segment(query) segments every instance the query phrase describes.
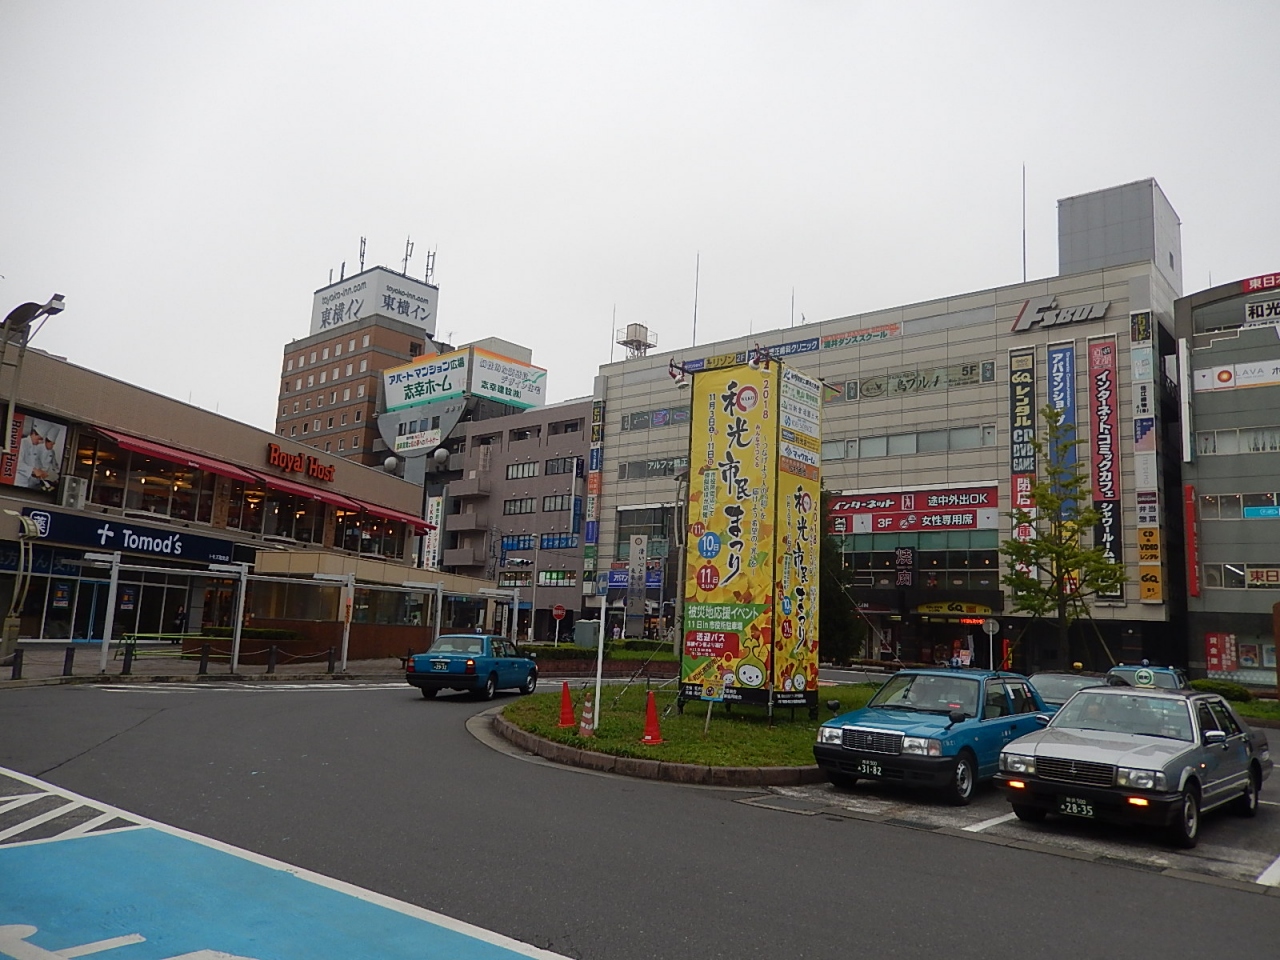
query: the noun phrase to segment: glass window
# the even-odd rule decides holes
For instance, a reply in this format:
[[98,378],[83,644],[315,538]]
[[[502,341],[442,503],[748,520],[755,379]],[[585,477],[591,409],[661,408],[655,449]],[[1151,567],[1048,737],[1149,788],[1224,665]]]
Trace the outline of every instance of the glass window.
[[1238,434],[1236,430],[1220,430],[1216,432],[1216,453],[1220,455],[1234,455],[1240,452]]
[[350,400],[351,393],[350,388],[345,388],[343,391],[343,401],[345,402]]
[[981,442],[982,446],[992,446],[996,445],[996,426],[993,424],[987,424],[981,426]]
[[1276,493],[1253,493],[1253,494],[1242,494],[1242,504],[1244,508],[1275,508],[1276,502]]
[[348,352],[356,350],[356,342],[353,337],[348,343]]
[[324,451],[327,453],[331,452],[331,441],[326,441],[324,447]]
[[353,371],[353,364],[348,363],[345,368],[345,374],[348,376],[352,375]]
[[506,476],[508,480],[515,479],[538,477],[538,461],[531,461],[522,463],[514,463],[507,466]]
[[327,371],[322,371],[319,376],[319,383],[323,385],[327,382]]
[[536,497],[511,499],[504,501],[503,508],[504,515],[522,514],[535,512],[536,508]]
[[359,369],[361,373],[366,372],[368,368],[368,363],[367,359],[361,359],[359,365]]
[[325,347],[322,351],[322,360],[328,360],[330,353],[329,348]]
[[331,391],[329,400],[330,404],[337,403],[337,391]]
[[1213,455],[1217,453],[1216,436],[1214,432],[1210,431],[1203,431],[1196,434],[1196,447],[1198,455]]
[[1202,495],[1199,499],[1199,504],[1200,518],[1205,520],[1212,519],[1219,519],[1218,497],[1215,495]]
[[951,450],[972,449],[981,447],[981,427],[974,426],[950,429],[950,436],[949,445]]
[[997,549],[999,545],[999,531],[995,530],[981,530],[977,531],[970,531],[970,547],[973,549]]
[[907,455],[916,453],[916,433],[911,433],[892,435],[888,437],[887,451],[889,455]]
[[917,449],[919,453],[927,453],[944,451],[948,449],[948,430],[925,431],[917,434]]
[[1242,519],[1242,512],[1241,495],[1237,494],[1224,494],[1218,496],[1219,510],[1219,515],[1221,519]]
[[364,334],[362,341],[362,346],[367,348],[370,344],[370,334]]
[[358,409],[354,413],[354,422],[358,423],[362,421],[362,410]]
[[888,449],[888,436],[877,436],[875,437],[864,437],[859,439],[859,458],[867,458],[882,457],[887,455]]
[[365,384],[359,384],[357,388],[357,397],[362,399],[365,395]]
[[296,425],[290,427],[290,431],[289,436],[292,437],[297,437],[297,429]]
[[1204,583],[1207,588],[1219,588],[1223,587],[1223,574],[1222,565],[1217,563],[1207,563],[1202,565],[1202,572]]
[[341,452],[345,450],[345,439],[339,439],[338,444],[338,451]]
[[343,350],[343,346],[340,341],[334,348],[334,354],[335,358],[341,355]]
[[825,461],[843,459],[845,455],[845,441],[839,440],[834,441],[823,441],[821,444],[821,459]]
[[351,445],[352,449],[360,448],[360,438],[358,434],[352,437]]
[[294,367],[294,362],[292,358],[287,361],[286,372],[291,372]]
[[845,457],[848,459],[857,459],[859,454],[859,441],[856,437],[845,442]]
[[1224,563],[1222,566],[1223,570],[1223,587],[1230,589],[1244,589],[1246,580],[1244,566],[1243,564]]

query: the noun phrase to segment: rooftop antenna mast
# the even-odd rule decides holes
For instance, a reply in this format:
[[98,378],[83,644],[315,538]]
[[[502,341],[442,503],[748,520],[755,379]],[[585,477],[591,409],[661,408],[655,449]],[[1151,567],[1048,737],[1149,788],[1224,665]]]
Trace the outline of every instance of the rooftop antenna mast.
[[366,242],[366,238],[363,236],[360,237],[360,250],[359,257],[360,271],[363,272],[365,268]]
[[403,264],[402,275],[408,277],[408,265],[413,253],[414,244],[407,235],[406,240],[405,255],[402,262]]
[[1022,168],[1022,252],[1023,282],[1025,283],[1027,279],[1026,238],[1026,165],[1023,161]]
[[340,282],[345,279],[345,261],[342,261],[340,267],[340,275],[339,280]]
[[435,266],[436,250],[434,248],[426,254],[426,263],[424,279],[426,283],[431,284],[434,278]]
[[700,251],[696,253],[695,270],[695,292],[693,308],[692,329],[692,345],[696,347],[696,333],[697,315],[698,293],[700,274]]

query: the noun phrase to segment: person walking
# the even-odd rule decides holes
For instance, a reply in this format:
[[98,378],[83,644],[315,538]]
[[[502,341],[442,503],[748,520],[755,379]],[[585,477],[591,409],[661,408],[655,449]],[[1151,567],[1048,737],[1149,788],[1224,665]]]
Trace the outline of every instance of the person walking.
[[[188,618],[184,605],[179,605],[174,618],[174,628],[176,633],[181,634],[186,634]],[[182,642],[180,637],[171,637],[171,644],[178,644]]]

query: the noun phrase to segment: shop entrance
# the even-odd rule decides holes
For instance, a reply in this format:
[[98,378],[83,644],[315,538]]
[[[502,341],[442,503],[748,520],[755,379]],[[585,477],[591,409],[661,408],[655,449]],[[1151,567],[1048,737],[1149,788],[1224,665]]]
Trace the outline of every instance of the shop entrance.
[[72,625],[71,638],[80,641],[101,640],[105,624],[109,589],[110,585],[108,581],[82,579],[78,581]]

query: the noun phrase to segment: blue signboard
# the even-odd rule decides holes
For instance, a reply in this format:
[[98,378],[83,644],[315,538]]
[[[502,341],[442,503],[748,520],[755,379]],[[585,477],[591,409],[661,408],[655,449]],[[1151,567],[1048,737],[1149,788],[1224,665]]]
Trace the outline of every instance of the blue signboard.
[[1246,519],[1273,519],[1280,518],[1280,507],[1274,506],[1253,506],[1253,507],[1243,507],[1243,517]]
[[1064,445],[1049,451],[1051,462],[1061,466],[1070,473],[1075,467],[1077,460],[1076,446],[1069,442],[1076,439],[1075,432],[1077,416],[1076,407],[1076,382],[1074,342],[1049,346],[1047,354],[1048,376],[1048,401],[1053,408],[1061,412],[1061,424],[1069,428],[1063,435]]
[[[625,569],[611,569],[608,573],[609,579],[608,583],[611,589],[627,589],[629,582],[629,571]],[[663,581],[662,569],[647,569],[646,574],[646,589],[661,589]]]
[[185,528],[166,528],[146,526],[124,519],[103,516],[95,517],[25,507],[22,512],[34,522],[39,530],[41,539],[59,543],[81,545],[94,550],[110,552],[118,551],[146,556],[200,563],[230,563],[233,558],[233,545],[231,541],[196,535]]

